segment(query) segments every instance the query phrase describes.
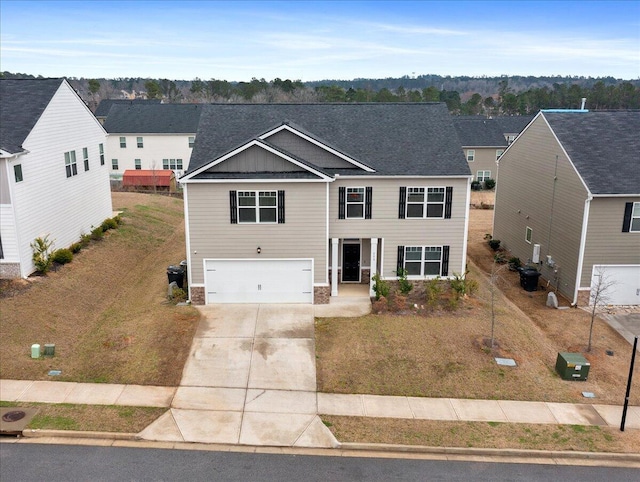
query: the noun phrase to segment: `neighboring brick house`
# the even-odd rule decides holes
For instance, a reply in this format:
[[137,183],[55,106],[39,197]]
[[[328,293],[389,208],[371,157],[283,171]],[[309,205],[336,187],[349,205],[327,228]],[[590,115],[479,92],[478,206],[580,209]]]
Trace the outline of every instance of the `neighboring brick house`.
[[0,79],[0,278],[26,277],[35,271],[30,244],[38,237],[49,236],[57,248],[66,248],[112,215],[108,168],[104,156],[106,133],[94,116],[67,81],[63,79]]
[[499,181],[496,193],[493,234],[514,256],[537,264],[544,278],[574,304],[589,304],[592,283],[603,273],[615,284],[607,295],[612,305],[640,305],[640,164],[638,160],[640,149],[640,111],[592,112],[578,111],[541,111],[499,159]]
[[180,180],[184,190],[189,287],[192,303],[270,302],[325,303],[338,294],[342,283],[365,283],[372,294],[374,274],[388,280],[397,280],[397,269],[406,269],[411,280],[446,279],[465,271],[471,175],[445,104],[438,103],[352,104],[217,104],[204,107],[188,171]]

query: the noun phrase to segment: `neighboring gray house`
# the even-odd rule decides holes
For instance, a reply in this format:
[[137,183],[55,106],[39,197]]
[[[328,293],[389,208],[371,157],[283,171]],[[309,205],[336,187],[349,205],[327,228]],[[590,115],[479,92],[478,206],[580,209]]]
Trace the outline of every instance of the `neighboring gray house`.
[[507,147],[507,142],[499,126],[494,119],[487,118],[483,116],[455,116],[453,121],[466,158],[475,181],[482,183],[489,179],[497,179],[497,166],[496,162]]
[[203,109],[203,104],[145,104],[135,103],[123,104],[117,103],[110,108],[109,115],[103,126],[109,135],[106,154],[109,161],[111,180],[121,180],[125,170],[173,170],[176,178],[184,173],[191,154],[201,113]]
[[520,115],[516,116],[499,116],[493,118],[499,129],[503,134],[508,145],[510,145],[531,121],[535,117],[531,115]]
[[204,108],[188,172],[180,179],[184,189],[186,236],[190,298],[194,304],[230,302],[273,302],[328,303],[330,296],[338,296],[341,283],[364,283],[372,290],[374,274],[395,281],[398,268],[407,269],[410,279],[446,278],[465,271],[468,215],[471,175],[445,104],[437,103],[373,104],[275,104],[209,105]]
[[514,256],[536,263],[546,280],[573,303],[583,305],[589,303],[592,284],[602,272],[615,284],[608,294],[610,303],[617,305],[640,305],[640,134],[640,112],[541,111],[499,159],[499,182],[496,194],[493,234]]

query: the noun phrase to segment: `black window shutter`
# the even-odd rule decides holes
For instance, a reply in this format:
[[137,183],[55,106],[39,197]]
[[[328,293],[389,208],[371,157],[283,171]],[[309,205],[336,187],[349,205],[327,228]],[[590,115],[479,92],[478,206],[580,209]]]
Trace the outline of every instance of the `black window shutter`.
[[450,219],[451,217],[452,205],[452,197],[453,187],[449,186],[450,187],[446,187],[445,198],[445,210],[444,215],[445,219]]
[[404,269],[404,259],[405,247],[403,246],[398,246],[397,253],[397,271],[399,272]]
[[365,188],[365,219],[371,219],[372,217],[372,187],[370,186]]
[[231,224],[237,224],[237,193],[235,190],[231,190],[233,191],[230,191],[230,220]]
[[279,190],[278,193],[278,223],[280,224],[284,224],[285,222],[285,191],[283,190]]
[[443,246],[442,249],[442,259],[441,276],[448,276],[449,254],[449,246]]
[[406,187],[400,187],[399,193],[399,219],[404,219],[405,217],[406,194]]
[[338,218],[341,219],[345,219],[345,196],[346,188],[344,187],[339,187],[339,193],[338,191],[339,197],[339,204],[338,209],[339,207]]
[[633,203],[629,202],[625,204],[625,209],[624,213],[623,222],[622,232],[630,232]]

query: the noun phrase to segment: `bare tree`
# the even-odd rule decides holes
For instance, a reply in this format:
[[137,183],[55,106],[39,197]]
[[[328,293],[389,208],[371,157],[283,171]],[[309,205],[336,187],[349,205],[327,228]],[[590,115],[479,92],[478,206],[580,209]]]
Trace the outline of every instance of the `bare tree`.
[[611,290],[615,283],[603,267],[596,268],[596,271],[591,286],[590,295],[591,317],[587,352],[591,352],[592,342],[592,337],[595,318],[599,308],[609,303]]

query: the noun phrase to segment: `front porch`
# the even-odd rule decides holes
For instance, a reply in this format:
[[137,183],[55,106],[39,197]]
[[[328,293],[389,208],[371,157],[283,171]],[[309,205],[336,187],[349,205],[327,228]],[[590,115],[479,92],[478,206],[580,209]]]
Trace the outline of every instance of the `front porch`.
[[331,238],[331,247],[329,261],[330,268],[329,272],[331,291],[331,299],[342,297],[374,297],[373,287],[374,283],[373,278],[375,274],[381,272],[380,259],[381,259],[383,239],[379,238]]

